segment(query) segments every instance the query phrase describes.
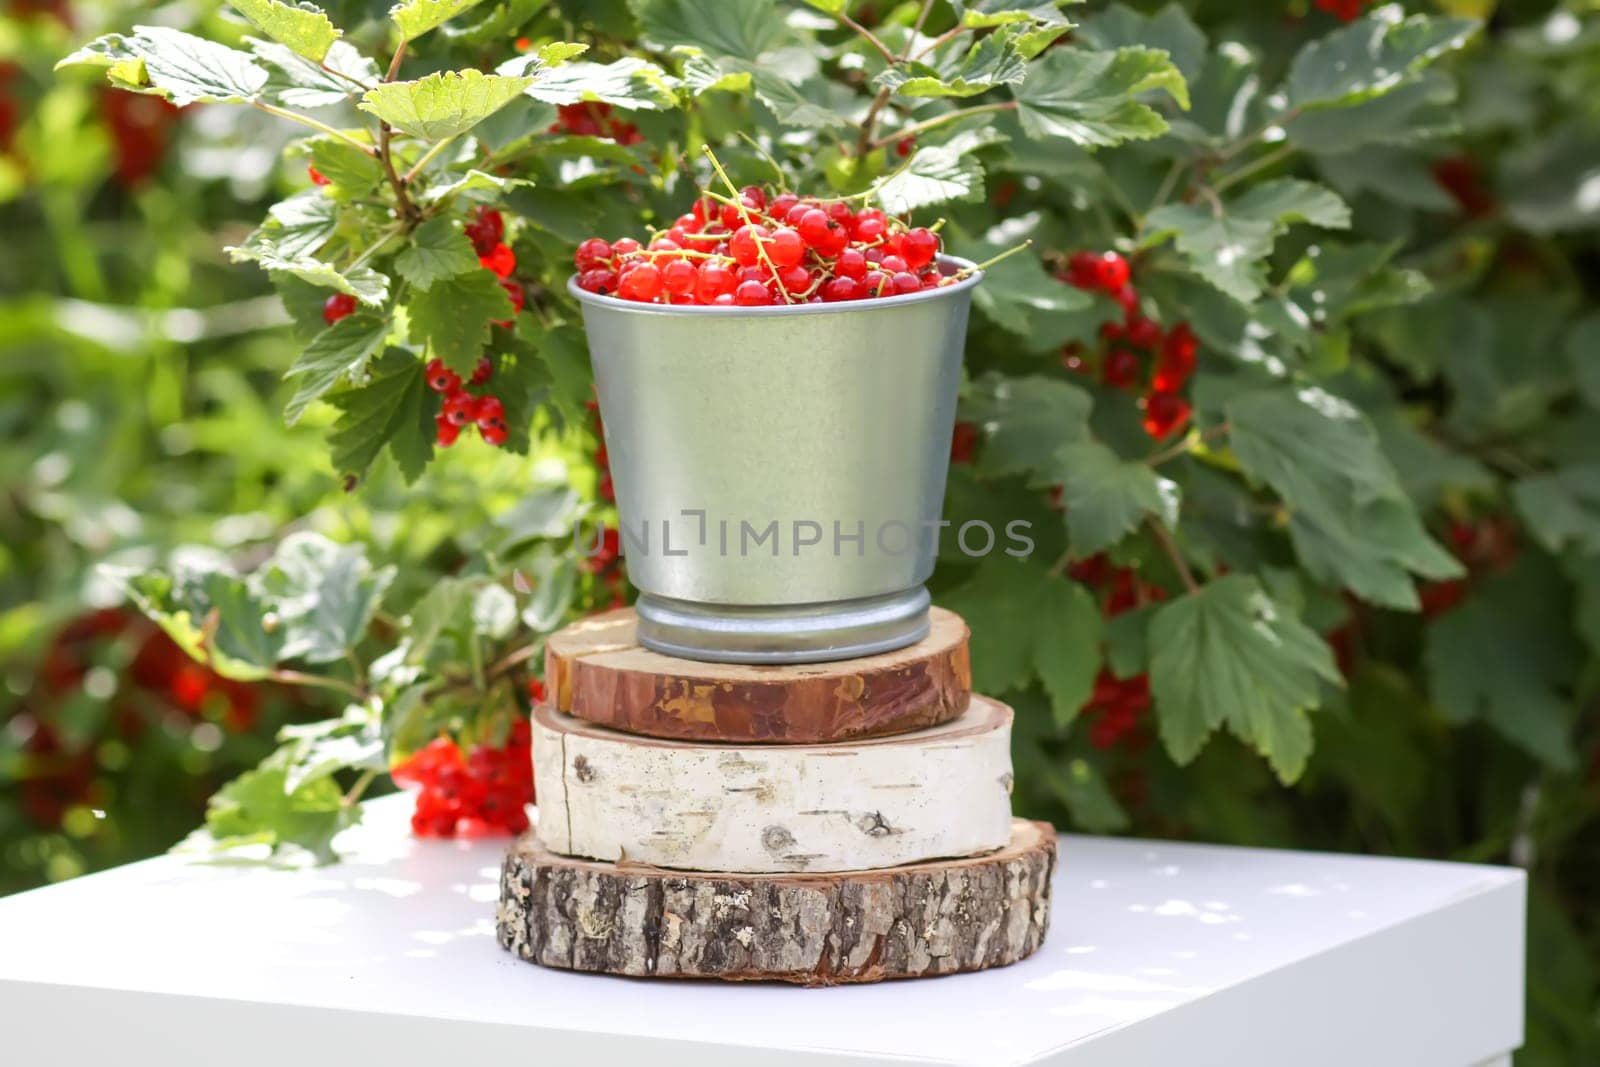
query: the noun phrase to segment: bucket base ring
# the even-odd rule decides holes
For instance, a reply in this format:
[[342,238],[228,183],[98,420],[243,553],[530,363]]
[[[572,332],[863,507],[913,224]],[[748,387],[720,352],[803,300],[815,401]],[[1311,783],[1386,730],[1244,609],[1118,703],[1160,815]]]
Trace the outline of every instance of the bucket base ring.
[[827,603],[762,607],[704,604],[642,594],[635,606],[638,615],[637,638],[641,645],[661,654],[699,661],[750,664],[800,664],[852,659],[894,651],[924,639],[930,633],[930,597],[925,587],[919,587],[883,596]]

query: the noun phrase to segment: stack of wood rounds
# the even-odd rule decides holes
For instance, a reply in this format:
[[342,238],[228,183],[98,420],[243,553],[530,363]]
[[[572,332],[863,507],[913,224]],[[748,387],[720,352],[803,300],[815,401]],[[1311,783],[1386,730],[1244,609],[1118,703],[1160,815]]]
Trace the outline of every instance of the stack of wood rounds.
[[1047,929],[1055,836],[1050,826],[1011,818],[1010,708],[971,692],[967,625],[956,615],[935,609],[929,637],[908,649],[854,660],[793,666],[749,666],[680,660],[638,646],[633,612],[625,608],[576,623],[553,636],[546,647],[546,703],[534,711],[533,742],[540,815],[535,829],[511,849],[503,868],[498,930],[503,947],[545,966],[618,974],[828,984],[954,973],[1010,964],[1037,949]]

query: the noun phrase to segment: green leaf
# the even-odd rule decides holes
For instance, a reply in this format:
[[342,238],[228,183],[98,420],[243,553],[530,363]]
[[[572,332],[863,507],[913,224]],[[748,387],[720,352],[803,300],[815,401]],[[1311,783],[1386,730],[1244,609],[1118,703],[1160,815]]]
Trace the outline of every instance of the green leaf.
[[1318,390],[1266,389],[1236,395],[1224,405],[1234,454],[1247,476],[1276,490],[1290,514],[1290,533],[1303,564],[1317,578],[1346,587],[1367,600],[1385,606],[1413,610],[1419,605],[1408,571],[1439,580],[1461,575],[1460,564],[1428,536],[1383,452],[1369,423],[1352,406]]
[[525,91],[527,96],[554,105],[569,105],[587,101],[598,101],[627,110],[656,110],[675,107],[677,97],[665,73],[659,66],[636,57],[625,57],[606,64],[588,62],[568,63],[558,68],[542,72]]
[[1024,55],[1031,59],[1071,28],[1071,23],[1059,12],[1063,4],[1077,0],[951,0],[961,25],[976,28],[1012,26],[1019,32],[1018,43]]
[[309,783],[328,778],[342,770],[385,771],[388,767],[382,730],[383,723],[381,710],[375,701],[368,704],[350,704],[340,717],[303,725],[285,727],[278,735],[288,756],[284,790],[292,795]]
[[891,89],[899,96],[913,98],[964,98],[981,94],[999,86],[1021,83],[1028,73],[1025,60],[1009,35],[998,32],[982,38],[965,51],[936,59],[933,64],[911,63],[886,68],[874,81],[877,85]]
[[226,249],[236,260],[245,259],[259,260],[263,257],[292,260],[302,257],[313,257],[332,238],[338,227],[338,205],[314,188],[295,195],[274,205],[262,225],[249,235],[241,247]]
[[764,0],[629,0],[645,37],[668,46],[686,45],[699,48],[710,54],[754,61],[780,41],[785,33],[784,20],[776,15],[772,4]]
[[1234,299],[1247,303],[1255,300],[1265,288],[1266,276],[1262,261],[1271,254],[1277,238],[1292,222],[1307,222],[1328,228],[1347,228],[1350,222],[1349,209],[1332,191],[1310,182],[1287,179],[1264,183],[1225,205],[1169,204],[1148,214],[1146,245],[1157,244],[1171,236],[1196,273]]
[[318,664],[343,660],[363,638],[383,596],[397,574],[394,566],[374,570],[362,545],[341,545],[311,531],[296,531],[282,540],[272,555],[251,578],[250,583],[259,596],[271,603],[285,636],[280,656]]
[[497,641],[506,639],[514,632],[518,618],[515,599],[510,591],[497,584],[489,584],[479,590],[472,603],[472,620],[475,633],[488,639]]
[[1070,382],[1039,376],[1009,379],[991,373],[973,383],[963,402],[962,417],[977,423],[986,437],[977,461],[986,475],[999,476],[1026,471],[1047,463],[1062,446],[1088,438],[1088,417],[1092,402],[1088,392]]
[[1569,547],[1583,554],[1592,555],[1600,554],[1600,464],[1567,466],[1551,474],[1521,479],[1512,486],[1512,496],[1521,514],[1539,543],[1553,553],[1560,553]]
[[1482,720],[1502,736],[1549,766],[1567,771],[1577,764],[1570,731],[1574,705],[1568,693],[1576,677],[1581,652],[1562,606],[1567,596],[1560,579],[1548,564],[1526,555],[1510,570],[1478,583],[1465,602],[1434,619],[1426,629],[1424,655],[1430,689],[1443,710],[1457,723]]
[[1126,830],[1130,824],[1129,817],[1115,798],[1102,773],[1084,758],[1073,758],[1063,763],[1053,760],[1041,768],[1052,793],[1065,805],[1074,826],[1089,833],[1115,833]]
[[400,349],[390,349],[372,365],[370,377],[364,385],[334,395],[329,401],[342,412],[328,434],[333,465],[340,473],[359,476],[367,470],[385,445],[389,446],[408,482],[417,479],[433,453],[433,409],[425,383],[424,364],[412,354]]
[[1418,16],[1402,18],[1398,7],[1390,5],[1306,45],[1294,59],[1285,85],[1289,104],[1298,111],[1353,105],[1387,93],[1406,83],[1410,77],[1450,51],[1461,48],[1479,29],[1480,23],[1473,19]]
[[344,41],[335,41],[320,63],[309,60],[289,48],[274,42],[246,39],[254,54],[272,68],[269,82],[264,94],[274,103],[291,108],[311,109],[340,105],[361,91],[361,86],[376,84],[381,76],[375,62]]
[[1413,147],[1419,142],[1454,134],[1460,125],[1456,116],[1456,88],[1453,79],[1439,71],[1429,70],[1411,82],[1381,96],[1356,105],[1308,111],[1284,125],[1290,142],[1307,151],[1322,154],[1352,152],[1360,147],[1379,144]]
[[421,225],[413,233],[407,247],[396,257],[395,266],[397,272],[419,291],[427,291],[437,281],[480,269],[479,259],[470,241],[466,237],[458,220],[441,215]]
[[167,569],[141,572],[107,568],[104,573],[124,590],[137,607],[168,634],[189,655],[230,679],[252,681],[267,677],[282,659],[286,639],[280,629],[269,629],[265,621],[270,608],[220,555],[205,550],[181,549],[174,553]]
[[[973,293],[973,305],[994,324],[1031,342],[1041,332],[1039,320],[1048,316],[1065,316],[1090,311],[1094,302],[1088,294],[1064,283],[1047,271],[1039,257],[1025,253],[1006,258],[986,269],[983,283]],[[972,260],[983,261],[1008,251],[1025,238],[1036,235],[1043,217],[1033,214],[1012,219],[990,230],[981,241],[960,241],[957,247]],[[953,231],[950,240],[957,241],[960,231]]]
[[518,97],[534,82],[534,78],[486,75],[476,70],[437,72],[418,80],[382,84],[364,94],[360,107],[396,128],[424,140],[437,141],[454,137],[464,133]]
[[307,6],[297,6],[277,0],[229,0],[230,4],[244,15],[264,33],[314,63],[322,62],[341,33],[321,10]]
[[390,9],[390,18],[398,26],[403,40],[410,41],[423,35],[459,14],[477,5],[482,0],[405,0]]
[[941,145],[918,149],[908,164],[895,171],[873,187],[873,198],[884,210],[893,214],[905,214],[921,208],[954,201],[969,202],[982,199],[984,192],[983,170],[977,161],[958,147]]
[[1267,595],[1253,576],[1231,575],[1214,580],[1198,591],[1156,608],[1150,620],[1151,682],[1161,736],[1168,751],[1179,764],[1193,760],[1212,733],[1223,725],[1266,758],[1281,781],[1288,785],[1300,776],[1312,749],[1312,729],[1306,713],[1320,703],[1320,683],[1342,684],[1330,650],[1318,635],[1281,608]]
[[1180,489],[1174,482],[1160,477],[1144,462],[1124,460],[1109,448],[1095,441],[1082,441],[1061,447],[1035,474],[1033,481],[1036,486],[1060,485],[1073,556],[1084,559],[1114,545],[1140,526],[1147,516],[1154,516],[1170,528],[1176,524],[1180,498]]
[[343,190],[358,193],[370,191],[384,179],[382,165],[378,159],[343,140],[331,137],[319,137],[302,143],[309,148],[311,164],[333,184]]
[[286,373],[285,378],[300,378],[295,393],[285,409],[285,418],[291,425],[297,422],[307,407],[343,380],[357,380],[363,375],[370,360],[383,346],[391,327],[388,317],[371,312],[361,312],[343,318],[314,338]]
[[1101,613],[1092,595],[1082,586],[1053,575],[1035,564],[994,556],[982,563],[971,580],[944,598],[945,605],[962,615],[970,626],[975,687],[980,691],[1000,693],[1025,687],[1035,675],[1043,681],[1058,724],[1069,725],[1091,695],[1100,664]]
[[521,616],[524,625],[536,633],[547,633],[556,629],[563,621],[575,598],[578,581],[577,565],[570,559],[563,558],[554,562],[547,573],[542,576],[535,586],[532,598]]
[[593,378],[583,331],[571,326],[546,329],[532,325],[525,331],[519,322],[517,338],[527,355],[536,360],[548,371],[553,385],[550,395],[559,412],[569,425],[582,425],[588,417],[586,404],[593,396]]
[[471,374],[484,346],[489,342],[492,322],[513,318],[513,308],[510,299],[493,273],[481,269],[437,281],[425,291],[414,294],[408,304],[411,334],[414,341],[424,343],[453,370],[465,377]]
[[369,267],[362,266],[343,270],[310,254],[286,255],[269,241],[258,241],[253,244],[248,239],[246,245],[225,249],[235,262],[255,262],[267,271],[290,274],[314,286],[334,289],[352,296],[362,303],[374,307],[382,305],[388,298],[389,278]]
[[816,129],[850,125],[830,100],[815,92],[815,83],[798,84],[770,64],[732,57],[710,57],[703,54],[691,54],[684,64],[684,82],[696,95],[713,90],[739,91],[750,90],[781,124]]
[[330,777],[317,777],[304,782],[296,789],[289,789],[291,751],[281,748],[254,770],[249,771],[225,785],[209,800],[205,826],[216,848],[253,844],[268,844],[275,853],[289,846],[303,848],[322,864],[338,860],[331,843],[337,834],[359,823],[361,810],[357,805],[344,803],[342,791]]
[[74,65],[93,65],[107,68],[108,81],[120,88],[162,96],[179,106],[202,102],[248,102],[257,98],[269,79],[269,72],[246,53],[187,33],[164,27],[136,26],[132,35],[106,35],[56,63],[57,69]]
[[1184,79],[1165,52],[1146,48],[1125,48],[1109,52],[1063,47],[1053,49],[1031,66],[1027,80],[1014,91],[1023,130],[1034,138],[1059,137],[1080,145],[1094,147],[1113,146],[1127,140],[1142,140],[1159,136],[1167,130],[1167,122],[1150,106],[1134,98],[1140,94],[1161,89],[1185,108],[1189,104]]
[[1145,15],[1118,3],[1083,22],[1075,32],[1075,37],[1101,50],[1113,50],[1121,47],[1140,46],[1166,51],[1188,84],[1192,85],[1199,79],[1207,58],[1207,39],[1184,8],[1176,3],[1169,3],[1153,15]]
[[534,184],[531,180],[506,177],[473,169],[451,176],[446,180],[430,186],[418,196],[419,203],[432,204],[459,194],[491,193],[497,196],[506,194],[514,190],[529,187]]

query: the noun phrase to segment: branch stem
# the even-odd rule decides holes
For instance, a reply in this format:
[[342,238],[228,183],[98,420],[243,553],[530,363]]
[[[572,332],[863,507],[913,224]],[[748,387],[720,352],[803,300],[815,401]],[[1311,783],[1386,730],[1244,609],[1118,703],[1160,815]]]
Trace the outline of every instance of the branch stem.
[[305,125],[352,146],[366,154],[375,158],[379,156],[379,151],[372,146],[352,137],[344,132],[311,117],[258,100],[252,102],[255,107],[269,114]]
[[1159,519],[1152,517],[1146,521],[1156,540],[1173,564],[1188,593],[1192,594],[1199,591],[1199,587],[1188,564],[1183,558],[1171,534]]
[[899,141],[907,137],[914,136],[956,120],[978,114],[1015,110],[1018,104],[1013,100],[973,106],[954,110],[905,128],[871,142],[868,148],[880,148]]
[[401,180],[408,185],[414,180],[417,175],[443,151],[454,142],[455,138],[451,137],[439,141],[424,154],[404,175]]

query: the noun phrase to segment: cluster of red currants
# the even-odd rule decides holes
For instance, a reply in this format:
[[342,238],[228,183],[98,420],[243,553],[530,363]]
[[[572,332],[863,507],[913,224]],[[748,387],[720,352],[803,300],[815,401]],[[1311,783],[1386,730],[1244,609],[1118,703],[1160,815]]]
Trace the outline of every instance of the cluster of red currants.
[[396,784],[420,787],[411,821],[412,830],[418,837],[478,837],[521,833],[530,826],[525,806],[534,800],[531,754],[531,729],[526,719],[515,722],[505,746],[475,745],[467,756],[451,738],[439,737],[390,770]]
[[615,116],[613,106],[603,102],[591,101],[574,104],[558,106],[558,119],[548,129],[548,133],[595,137],[612,140],[623,145],[634,145],[643,140],[642,135],[634,125]]
[[1361,16],[1371,0],[1313,0],[1314,6],[1319,10],[1332,15],[1345,22],[1353,21]]
[[[443,397],[440,413],[436,417],[436,442],[441,448],[453,445],[467,426],[475,424],[483,441],[494,446],[503,445],[509,435],[503,402],[488,391],[477,394],[468,391],[459,375],[445,366],[441,359],[433,359],[424,370],[428,387]],[[485,385],[493,375],[493,365],[489,357],[480,357],[474,372],[465,385],[475,387]]]
[[[482,266],[496,275],[512,304],[515,315],[524,309],[526,296],[522,284],[512,279],[517,267],[517,261],[513,250],[504,242],[505,228],[503,216],[497,211],[483,208],[465,227],[465,233],[471,242]],[[508,328],[513,324],[509,319],[494,323],[497,327]]]
[[118,183],[126,188],[137,186],[152,176],[164,158],[181,111],[176,106],[158,97],[108,89],[99,95],[100,110],[110,132],[113,146],[114,174]]
[[[1071,256],[1066,270],[1059,275],[1061,280],[1080,289],[1105,293],[1122,306],[1123,322],[1106,322],[1101,328],[1102,349],[1099,355],[1099,373],[1102,381],[1113,388],[1126,389],[1145,384],[1149,386],[1141,401],[1144,412],[1143,426],[1148,434],[1160,441],[1188,423],[1193,410],[1181,392],[1197,368],[1198,340],[1187,322],[1180,322],[1169,330],[1144,315],[1140,295],[1131,280],[1131,265],[1117,252],[1096,253],[1084,251]],[[1062,366],[1075,372],[1090,374],[1095,372],[1082,345],[1070,343],[1062,349]],[[1148,381],[1143,352],[1153,358]]]
[[1430,168],[1433,180],[1455,200],[1462,214],[1469,218],[1481,218],[1495,214],[1499,205],[1494,194],[1488,187],[1481,169],[1476,160],[1467,155],[1456,155],[1437,160]]
[[911,226],[873,207],[854,211],[845,200],[804,197],[786,191],[771,197],[759,186],[746,186],[736,199],[704,196],[646,245],[627,237],[611,243],[597,237],[582,242],[575,256],[579,286],[586,291],[646,303],[747,307],[780,304],[838,302],[905,295],[954,281],[939,269],[940,236],[931,229]]
[[[1106,750],[1124,742],[1131,748],[1139,748],[1148,742],[1148,737],[1137,729],[1141,719],[1151,708],[1149,677],[1144,673],[1125,679],[1117,678],[1109,669],[1103,668],[1097,677],[1092,695],[1079,716],[1089,724],[1089,740],[1095,747]],[[1110,619],[1141,606],[1166,600],[1168,595],[1164,589],[1142,580],[1134,568],[1117,566],[1104,554],[1098,554],[1072,564],[1067,573],[1094,590],[1104,614]]]

